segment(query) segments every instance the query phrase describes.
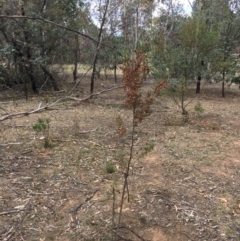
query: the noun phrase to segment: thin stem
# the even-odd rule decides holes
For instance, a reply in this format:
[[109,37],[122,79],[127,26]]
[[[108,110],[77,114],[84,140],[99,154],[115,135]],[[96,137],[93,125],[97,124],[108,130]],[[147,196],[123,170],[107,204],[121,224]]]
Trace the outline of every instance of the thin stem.
[[[114,228],[115,218],[115,198],[116,200],[115,193],[115,189],[114,186],[112,190],[113,198],[112,213],[112,228]],[[112,232],[112,234],[112,241],[113,239],[114,237]]]
[[[133,107],[132,128],[131,137],[131,142],[129,158],[126,171],[124,175],[124,184],[123,186],[121,199],[120,208],[118,224],[118,228],[119,227],[121,220],[122,214],[122,210],[124,201],[125,191],[128,186],[127,180],[129,175],[130,167],[133,156],[134,142],[135,126],[136,128],[135,119],[135,115],[136,109],[137,108]],[[128,202],[129,200],[129,191],[128,193]]]

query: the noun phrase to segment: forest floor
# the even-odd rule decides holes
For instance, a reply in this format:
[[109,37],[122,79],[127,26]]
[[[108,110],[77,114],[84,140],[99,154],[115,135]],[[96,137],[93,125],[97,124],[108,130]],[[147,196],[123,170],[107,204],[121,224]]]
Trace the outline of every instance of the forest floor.
[[[51,108],[40,113],[16,116],[0,122],[0,240],[7,241],[20,240],[35,241],[122,240],[175,241],[211,241],[240,240],[240,92],[236,85],[226,90],[226,98],[221,98],[221,84],[202,84],[201,94],[195,96],[195,86],[189,89],[188,100],[193,100],[187,107],[189,114],[188,119],[184,118],[170,97],[159,97],[152,106],[152,114],[139,125],[135,134],[134,155],[128,182],[129,192],[129,201],[124,201],[121,223],[118,225],[119,207],[126,164],[128,160],[131,137],[131,111],[125,107],[122,88],[106,92],[89,100],[78,103],[72,100],[61,101]],[[36,109],[41,101],[43,105],[50,103],[67,94],[67,90],[73,88],[71,84],[61,86],[65,91],[58,94],[45,93],[38,96],[31,95],[28,101],[24,100],[23,94],[6,90],[0,90],[0,118],[7,114]],[[52,148],[44,148],[44,135],[34,131],[32,127],[39,119],[50,119],[50,136],[54,142]],[[88,96],[89,81],[85,79],[75,91],[73,95],[82,98]],[[129,132],[120,138],[117,131],[116,117],[122,118]],[[111,81],[96,81],[96,92],[116,86]],[[199,101],[204,109],[204,113],[198,113],[193,109]],[[154,85],[149,83],[143,87],[150,90]],[[114,168],[114,172],[109,174],[109,166]]]

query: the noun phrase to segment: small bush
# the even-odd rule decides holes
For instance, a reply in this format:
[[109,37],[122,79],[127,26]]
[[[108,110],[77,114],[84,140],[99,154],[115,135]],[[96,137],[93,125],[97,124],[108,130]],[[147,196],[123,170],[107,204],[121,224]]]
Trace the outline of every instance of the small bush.
[[49,125],[50,121],[49,119],[43,119],[39,118],[36,124],[35,124],[31,127],[37,132],[42,132],[48,129],[49,129]]
[[38,123],[36,123],[31,127],[37,132],[41,132],[43,133],[45,138],[43,139],[45,139],[44,146],[46,148],[51,148],[53,147],[53,143],[51,138],[50,135],[50,119],[43,119],[39,118],[37,122]]
[[155,145],[155,144],[154,140],[150,140],[147,144],[146,142],[145,148],[144,146],[142,153],[141,152],[140,157],[143,157],[153,150],[153,149]]
[[201,103],[199,102],[195,105],[194,109],[198,114],[199,112],[199,114],[204,112],[204,109]]
[[112,162],[106,162],[106,169],[107,173],[111,173],[110,174],[115,172],[115,170],[114,166]]

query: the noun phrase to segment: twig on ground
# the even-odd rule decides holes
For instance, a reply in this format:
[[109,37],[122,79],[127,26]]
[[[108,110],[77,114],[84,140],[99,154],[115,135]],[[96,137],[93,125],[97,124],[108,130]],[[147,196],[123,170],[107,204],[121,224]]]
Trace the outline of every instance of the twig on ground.
[[81,99],[74,97],[69,97],[69,99],[74,100],[78,103],[83,102],[81,101],[85,101],[91,99],[91,98],[99,95],[106,92],[121,88],[123,88],[123,85],[120,85],[107,89],[94,93],[82,99]]
[[116,198],[115,189],[113,186],[112,193],[113,197],[112,210],[112,227],[114,227],[115,215],[115,204]]
[[122,240],[127,241],[134,241],[131,239],[127,239],[118,234],[116,230],[112,229],[111,231],[119,238]]
[[129,231],[139,238],[140,240],[145,241],[146,241],[146,240],[136,233],[136,232],[129,228],[124,226],[117,227],[120,229],[125,229]]
[[90,200],[92,199],[99,189],[97,188],[93,193],[92,195],[87,197],[84,202],[85,203],[82,203],[75,208],[72,212],[72,213],[76,215],[79,209],[86,203]]
[[103,146],[95,142],[91,141],[88,141],[95,146],[98,146],[103,147]]
[[3,147],[11,145],[21,145],[23,143],[1,143],[0,146],[4,146]]
[[0,109],[2,110],[7,114],[9,113],[3,108],[1,106]]
[[0,213],[0,216],[6,215],[14,213],[17,213],[24,210],[11,210],[9,211],[5,211]]
[[[4,237],[2,241],[6,241],[10,240],[10,239],[16,232],[19,228],[20,226],[23,222],[25,217],[26,217],[27,213],[24,213],[23,217],[21,219],[16,225],[11,227],[7,233],[2,236]],[[21,211],[23,211],[23,208],[22,210],[18,210],[18,212]]]
[[79,133],[83,134],[96,131],[98,128],[97,126],[95,129],[83,131],[79,131]]
[[71,220],[71,225],[75,225],[73,226],[77,225],[78,227],[79,223],[79,219],[78,221],[76,217],[77,216],[78,210],[81,209],[82,206],[94,197],[94,196],[99,189],[97,188],[93,193],[92,195],[87,197],[84,202],[77,206],[71,213],[72,213]]
[[15,233],[13,225],[5,235],[4,233],[5,238],[4,236],[3,241],[8,241],[13,235]]
[[193,165],[194,168],[198,171],[202,173],[205,173],[203,171],[196,167],[196,165]]
[[21,155],[25,155],[31,153],[33,151],[30,149],[28,150],[27,150],[21,153]]

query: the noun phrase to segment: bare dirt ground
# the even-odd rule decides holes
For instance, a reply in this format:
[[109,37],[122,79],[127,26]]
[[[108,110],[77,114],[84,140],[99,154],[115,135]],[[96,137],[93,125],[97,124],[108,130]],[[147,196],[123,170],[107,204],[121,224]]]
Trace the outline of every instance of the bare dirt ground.
[[[180,111],[170,98],[164,97],[158,98],[152,107],[152,114],[138,127],[135,137],[134,155],[129,180],[129,192],[130,202],[124,201],[122,222],[117,229],[118,213],[123,181],[123,175],[129,154],[130,132],[122,138],[118,136],[115,118],[121,116],[129,130],[131,126],[131,111],[124,106],[124,94],[120,88],[76,105],[74,101],[62,101],[51,109],[35,114],[19,116],[0,122],[0,240],[7,241],[19,240],[34,241],[123,240],[179,241],[235,241],[240,240],[240,92],[236,86],[226,90],[226,99],[221,98],[220,84],[204,84],[200,95],[196,96],[194,88],[190,89],[189,99],[194,98],[188,107],[189,117],[187,121],[183,119]],[[48,93],[30,97],[29,101],[24,100],[23,94],[5,90],[0,91],[0,117],[6,114],[35,109],[41,103],[52,102],[65,95],[72,84],[62,86],[66,91],[55,95]],[[44,148],[42,134],[34,131],[32,126],[40,118],[50,118],[50,134],[54,144],[52,148]],[[88,95],[89,84],[86,79],[74,93],[81,98]],[[112,81],[97,81],[95,90],[101,90],[115,86]],[[199,101],[205,111],[199,115],[193,108]],[[107,172],[106,164],[113,163],[115,172],[111,174]],[[153,149],[146,155],[141,155],[147,148],[154,145]],[[153,87],[149,84],[144,87],[148,89]]]

